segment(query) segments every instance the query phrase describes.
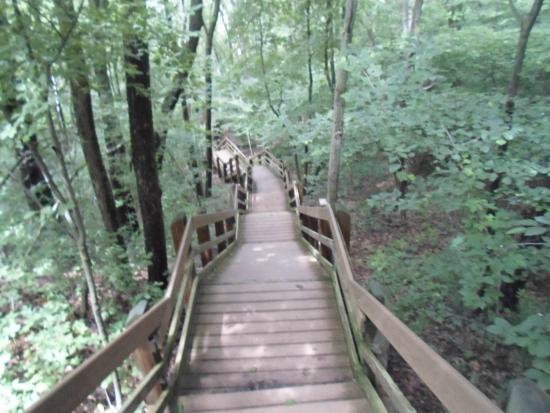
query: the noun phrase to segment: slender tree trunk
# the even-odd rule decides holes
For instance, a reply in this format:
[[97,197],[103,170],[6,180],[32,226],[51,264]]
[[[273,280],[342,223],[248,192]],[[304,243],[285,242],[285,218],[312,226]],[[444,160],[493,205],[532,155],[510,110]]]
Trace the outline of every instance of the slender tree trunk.
[[[80,44],[79,36],[74,33],[66,46],[66,61],[73,69],[74,76],[69,80],[71,97],[78,132],[82,149],[103,221],[106,230],[115,235],[119,244],[124,247],[124,241],[118,233],[119,225],[116,207],[111,186],[103,160],[96,132],[89,84],[87,76],[88,70],[85,61],[85,57]],[[56,11],[59,19],[61,32],[67,35],[74,23],[76,16],[72,1],[55,0]]]
[[[180,67],[173,80],[173,87],[164,98],[161,107],[162,113],[166,115],[170,114],[176,106],[180,96],[183,96],[183,117],[189,117],[189,114],[186,102],[185,91],[187,80],[195,59],[196,53],[199,43],[201,29],[204,24],[202,15],[203,7],[203,0],[191,0],[191,7],[192,11],[189,17],[189,29],[190,35],[186,45],[186,52]],[[162,166],[164,155],[164,149],[166,144],[167,130],[165,130],[158,135],[156,147],[159,164]]]
[[509,85],[507,91],[506,110],[507,114],[511,121],[514,109],[514,98],[516,97],[519,87],[520,76],[523,65],[528,41],[530,34],[539,14],[544,0],[534,0],[531,7],[530,11],[527,16],[522,16],[516,8],[513,0],[509,0],[512,11],[519,22],[520,26],[520,32],[516,49],[516,54]]
[[[158,176],[156,154],[156,141],[154,133],[152,107],[150,96],[150,79],[148,46],[135,32],[125,33],[124,40],[125,48],[126,86],[132,150],[132,162],[136,180],[139,204],[141,212],[146,253],[150,256],[150,263],[148,267],[148,278],[150,282],[159,282],[165,286],[167,282],[167,261],[165,235],[161,197],[161,190]],[[145,0],[137,2],[128,1],[130,21],[135,15],[146,12]]]
[[214,8],[207,31],[205,51],[206,55],[205,70],[206,96],[205,119],[206,155],[206,175],[205,194],[208,198],[211,194],[212,180],[213,161],[212,144],[212,54],[213,40],[215,29],[217,23],[220,7],[220,0],[215,0],[214,4]]
[[[311,44],[311,0],[307,0],[306,7],[306,27],[307,49],[307,57],[308,80],[308,103],[311,107],[312,102],[313,86],[312,59],[313,56]],[[312,111],[310,107],[308,111]],[[309,113],[308,116],[309,119]]]
[[[73,225],[76,237],[77,245],[87,287],[87,291],[94,320],[103,344],[107,344],[109,340],[108,333],[101,314],[101,308],[93,273],[93,266],[88,247],[86,229],[80,209],[79,203],[70,179],[61,145],[55,128],[50,110],[48,109],[47,116],[54,149],[58,159],[61,169],[61,176],[69,194],[68,200],[72,206],[69,211]],[[121,390],[118,376],[116,370],[113,373],[113,382],[117,407],[122,404]]]
[[324,47],[324,69],[327,82],[332,94],[334,94],[335,82],[336,75],[335,75],[334,52],[333,41],[334,43],[333,16],[333,11],[332,0],[326,0],[326,11]]
[[[329,163],[327,193],[327,200],[334,208],[337,202],[340,166],[341,148],[343,136],[344,118],[344,109],[345,103],[342,95],[343,95],[346,89],[348,73],[344,68],[338,68],[336,75],[336,80],[334,96],[333,121],[333,127]],[[341,37],[341,51],[342,55],[346,56],[348,47],[352,40],[353,25],[357,6],[357,0],[346,0],[345,12]]]
[[418,25],[420,21],[421,17],[423,2],[423,0],[415,0],[415,1],[412,12],[410,23],[409,31],[411,34],[415,32]]
[[[115,198],[119,205],[117,209],[119,224],[124,225],[131,223],[133,227],[137,230],[136,214],[133,197],[129,188],[124,183],[122,178],[127,169],[128,161],[126,147],[117,116],[115,106],[115,100],[110,81],[108,71],[107,60],[100,61],[96,60],[94,63],[95,78],[98,86],[98,92],[103,110],[102,120],[105,125],[104,132],[105,143],[107,148],[108,170]],[[107,11],[107,0],[90,0],[90,5],[98,10]]]
[[264,54],[264,34],[262,18],[263,12],[263,0],[259,0],[260,2],[260,9],[258,18],[259,30],[259,45],[260,63],[261,67],[264,86],[269,107],[277,118],[280,116],[279,109],[275,108],[269,87],[266,68]]

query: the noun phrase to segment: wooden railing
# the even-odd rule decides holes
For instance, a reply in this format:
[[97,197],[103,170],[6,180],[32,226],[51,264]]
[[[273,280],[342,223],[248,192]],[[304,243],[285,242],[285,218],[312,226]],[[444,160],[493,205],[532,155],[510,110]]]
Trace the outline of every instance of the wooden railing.
[[107,377],[133,355],[144,376],[132,393],[127,395],[119,412],[133,412],[145,399],[149,405],[148,412],[162,412],[173,399],[175,384],[183,367],[183,357],[189,344],[189,332],[197,288],[203,272],[220,257],[230,250],[238,238],[239,215],[248,208],[248,194],[251,187],[250,168],[245,168],[242,185],[236,184],[233,207],[224,211],[194,216],[188,220],[182,219],[176,220],[172,225],[173,240],[178,252],[164,296],[147,311],[135,317],[125,331],[71,372],[50,391],[28,409],[28,413],[63,412],[73,411],[93,393]]
[[499,408],[420,338],[360,284],[355,279],[350,261],[347,242],[341,229],[349,234],[349,228],[342,228],[342,219],[338,219],[331,206],[322,200],[321,206],[314,207],[303,205],[303,192],[299,183],[291,180],[291,175],[285,164],[268,151],[264,151],[260,156],[282,179],[289,198],[290,206],[295,209],[298,216],[302,237],[323,266],[333,274],[333,280],[337,297],[341,294],[343,305],[339,305],[341,312],[345,312],[350,328],[355,350],[362,366],[367,366],[368,375],[374,380],[378,392],[382,393],[390,411],[405,412],[415,411],[372,350],[365,333],[365,325],[368,320],[388,342],[450,412],[464,413],[501,412]]

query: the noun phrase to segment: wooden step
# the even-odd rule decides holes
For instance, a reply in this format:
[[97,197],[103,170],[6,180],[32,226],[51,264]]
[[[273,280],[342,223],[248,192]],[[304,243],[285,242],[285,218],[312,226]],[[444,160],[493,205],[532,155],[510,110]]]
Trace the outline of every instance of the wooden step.
[[340,319],[336,319],[336,313],[334,318],[308,320],[286,321],[257,322],[251,323],[224,323],[196,324],[195,331],[195,335],[208,334],[231,335],[257,333],[270,333],[293,332],[299,332],[321,330],[341,330]]
[[349,381],[353,379],[353,375],[350,367],[340,368],[316,369],[312,368],[275,371],[258,371],[231,373],[205,374],[185,374],[181,376],[180,389],[184,390],[197,389],[245,389],[252,390],[281,387],[293,385],[300,385]]
[[302,300],[295,300],[273,301],[258,302],[216,303],[196,304],[196,310],[198,314],[213,313],[228,313],[251,312],[279,311],[286,310],[298,310],[313,309],[332,308],[335,304],[332,299],[306,299]]
[[343,332],[340,330],[322,330],[318,331],[292,332],[257,334],[224,335],[196,333],[193,340],[193,346],[206,347],[237,346],[283,344],[308,343],[312,342],[316,343],[343,339]]
[[336,413],[368,413],[372,411],[368,402],[366,399],[350,399],[348,400],[343,400],[323,402],[292,404],[291,403],[283,405],[258,408],[241,409],[231,410],[223,410],[227,413],[234,413],[238,412],[247,413]]
[[227,373],[250,372],[261,372],[296,369],[301,370],[309,368],[314,369],[318,369],[342,367],[350,367],[350,362],[348,356],[345,352],[340,354],[334,354],[311,356],[291,356],[250,359],[231,359],[209,360],[199,360],[190,364],[186,371],[193,373]]
[[318,290],[316,289],[325,290],[330,289],[331,285],[329,281],[306,281],[284,282],[270,282],[262,283],[258,282],[252,283],[245,282],[237,283],[219,283],[214,279],[206,279],[201,282],[200,293],[205,294],[249,293],[266,292],[273,293],[289,291]]
[[[299,386],[264,390],[208,394],[192,394],[180,396],[178,400],[185,412],[193,412],[258,408],[263,408],[280,405],[287,406],[301,405],[305,403],[333,401],[339,401],[343,399],[355,399],[363,397],[362,393],[355,383],[350,382]],[[340,413],[339,409],[330,413]]]
[[239,358],[254,358],[273,357],[296,356],[313,356],[331,354],[340,354],[346,351],[346,347],[344,341],[297,344],[277,344],[266,346],[245,346],[223,347],[204,347],[200,348],[194,347],[191,351],[190,358],[191,362],[198,360],[209,360]]
[[283,321],[294,320],[308,320],[334,318],[337,314],[335,308],[323,308],[325,309],[301,310],[275,311],[261,312],[248,312],[226,313],[214,313],[196,314],[196,324],[207,323],[238,323],[261,322]]
[[250,292],[228,293],[207,293],[203,290],[198,298],[198,304],[213,303],[233,303],[246,302],[246,303],[270,301],[319,299],[332,298],[333,294],[331,289],[325,288],[326,289],[306,290],[301,290],[297,289],[293,291],[267,292]]

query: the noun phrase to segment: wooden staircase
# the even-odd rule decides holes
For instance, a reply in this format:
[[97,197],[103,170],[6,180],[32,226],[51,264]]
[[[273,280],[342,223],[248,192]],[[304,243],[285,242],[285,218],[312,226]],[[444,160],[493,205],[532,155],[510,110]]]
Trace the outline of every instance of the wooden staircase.
[[305,206],[300,183],[293,180],[284,163],[267,149],[248,157],[230,139],[223,139],[214,152],[214,167],[222,182],[234,184],[232,206],[225,210],[174,221],[171,232],[178,252],[164,297],[147,307],[141,303],[133,311],[134,318],[125,331],[71,372],[27,411],[31,413],[83,411],[81,404],[98,389],[107,377],[131,358],[142,372],[142,378],[126,397],[118,412],[129,413],[146,403],[148,413],[209,412],[343,412],[410,413],[415,411],[371,348],[374,336],[386,340],[451,413],[499,413],[499,408],[434,351],[354,279],[344,235],[348,230],[345,219],[329,205]]
[[192,347],[188,355],[189,364],[179,383],[179,403],[189,412],[216,411],[275,411],[280,412],[337,410],[351,412],[370,411],[365,395],[355,383],[334,296],[330,279],[299,241],[295,214],[290,213],[282,182],[266,166],[255,166],[252,172],[256,186],[248,214],[243,217],[242,241],[233,253],[217,265],[216,272],[203,280],[198,294]]

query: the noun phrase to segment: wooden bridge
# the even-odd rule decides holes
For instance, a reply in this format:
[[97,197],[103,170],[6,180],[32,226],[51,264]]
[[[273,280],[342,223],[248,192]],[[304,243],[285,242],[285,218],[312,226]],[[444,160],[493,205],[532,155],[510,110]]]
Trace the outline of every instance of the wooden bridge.
[[305,206],[299,182],[293,181],[284,163],[266,150],[249,157],[227,138],[215,150],[215,168],[222,182],[234,182],[233,208],[217,213],[200,215],[173,223],[172,232],[178,253],[164,298],[146,310],[144,304],[136,307],[126,331],[73,371],[31,408],[28,412],[67,412],[75,410],[119,366],[131,357],[143,373],[143,379],[125,399],[120,411],[130,413],[146,403],[148,412],[176,411],[195,412],[211,411],[242,412],[410,412],[414,410],[376,356],[371,344],[375,335],[383,336],[451,412],[499,412],[498,408],[354,280],[344,234],[349,234],[349,222],[328,205]]

